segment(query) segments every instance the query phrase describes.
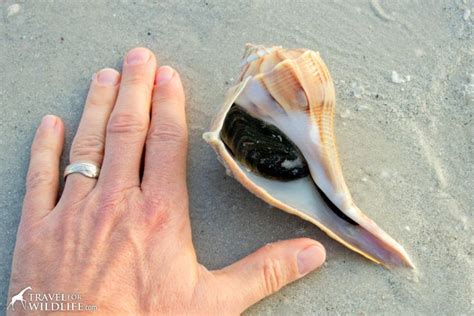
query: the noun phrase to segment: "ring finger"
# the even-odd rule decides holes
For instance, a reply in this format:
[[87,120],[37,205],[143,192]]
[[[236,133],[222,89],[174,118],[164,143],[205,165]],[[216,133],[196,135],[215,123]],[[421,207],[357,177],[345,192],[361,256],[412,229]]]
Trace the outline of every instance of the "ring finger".
[[[81,120],[76,134],[73,141],[70,153],[70,163],[83,162],[90,162],[100,166],[102,164],[105,142],[106,127],[118,93],[120,75],[115,69],[103,69],[94,75],[91,84]],[[86,177],[78,173],[68,175],[63,196],[73,195],[75,199],[81,199],[92,190],[98,180]]]

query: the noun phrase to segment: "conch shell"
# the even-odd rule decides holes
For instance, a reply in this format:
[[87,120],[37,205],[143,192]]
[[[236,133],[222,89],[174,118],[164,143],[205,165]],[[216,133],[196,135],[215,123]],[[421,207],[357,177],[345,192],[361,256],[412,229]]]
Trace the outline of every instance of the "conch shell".
[[331,77],[319,53],[304,49],[289,50],[278,47],[268,48],[247,44],[241,67],[240,83],[230,89],[224,105],[215,118],[210,131],[202,136],[213,147],[224,166],[247,189],[267,203],[284,211],[298,216],[316,225],[330,236],[350,249],[378,263],[388,267],[405,266],[414,267],[405,249],[362,212],[354,202],[344,179],[338,156],[333,129],[333,122],[335,106],[335,91]]

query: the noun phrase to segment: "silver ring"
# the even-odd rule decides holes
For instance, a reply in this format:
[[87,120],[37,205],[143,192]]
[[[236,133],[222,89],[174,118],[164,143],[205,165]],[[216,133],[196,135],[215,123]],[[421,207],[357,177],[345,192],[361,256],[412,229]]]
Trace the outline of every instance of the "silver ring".
[[93,163],[87,162],[77,162],[69,165],[65,168],[64,174],[64,178],[65,178],[69,175],[75,173],[79,173],[84,176],[91,178],[97,179],[99,177],[100,171],[100,167],[97,165]]

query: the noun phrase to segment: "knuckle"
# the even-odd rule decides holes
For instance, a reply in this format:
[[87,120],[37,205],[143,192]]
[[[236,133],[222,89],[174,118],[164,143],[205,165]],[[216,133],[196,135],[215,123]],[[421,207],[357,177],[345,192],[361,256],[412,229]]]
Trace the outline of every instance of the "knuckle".
[[113,214],[115,210],[118,206],[120,204],[120,200],[115,197],[109,195],[105,195],[99,200],[98,205],[98,211],[103,214]]
[[162,122],[164,123],[157,124],[150,129],[149,138],[150,143],[158,143],[162,144],[163,143],[173,145],[182,145],[187,143],[187,129],[183,126],[176,123],[166,122],[168,123]]
[[134,91],[134,93],[152,94],[151,93],[153,85],[153,80],[149,80],[145,74],[146,73],[133,71],[124,76],[121,82],[121,88],[130,91]]
[[91,134],[85,135],[77,138],[74,142],[71,148],[71,154],[70,152],[71,161],[77,160],[88,159],[92,159],[95,161],[100,161],[102,157],[104,148],[104,139],[103,135],[97,134]]
[[281,262],[272,258],[268,258],[264,261],[262,270],[264,282],[264,289],[267,295],[274,293],[283,287],[285,283],[285,273],[283,268]]
[[27,189],[32,190],[33,190],[39,187],[49,186],[53,186],[54,183],[54,179],[50,171],[42,169],[37,169],[39,170],[31,170],[29,171],[27,176],[26,183]]
[[127,213],[130,210],[142,209],[143,205],[137,193],[137,189],[135,186],[127,187],[122,186],[116,182],[111,182],[103,183],[94,194],[92,198],[94,208],[101,214],[107,218],[111,217],[111,214],[119,215],[123,213]]
[[123,194],[119,190],[115,190],[111,186],[108,190],[99,194],[94,203],[94,209],[96,209],[96,221],[97,223],[113,221],[119,212],[122,207],[123,209],[124,198]]
[[171,207],[169,198],[167,198],[165,194],[157,192],[153,192],[151,197],[147,199],[145,208],[146,208],[147,213],[151,215],[153,219],[153,224],[160,226],[164,226],[168,224],[170,220],[170,213]]
[[154,213],[167,213],[170,208],[170,204],[169,199],[165,196],[168,194],[154,191],[151,195],[152,195],[148,200],[147,198],[147,202],[146,209]]
[[44,139],[39,139],[32,144],[31,151],[31,155],[34,156],[40,156],[49,155],[50,153],[54,153],[56,150],[54,144]]
[[104,92],[105,89],[110,89],[111,87],[106,86],[102,86],[100,87],[96,87],[89,95],[87,101],[87,106],[94,108],[108,107],[106,108],[108,108],[112,106],[113,102],[113,97],[110,96],[105,93]]
[[112,116],[109,122],[107,129],[107,133],[118,134],[139,134],[144,132],[147,130],[148,124],[147,120],[138,116],[138,115],[131,113],[121,113]]
[[153,96],[152,102],[155,104],[164,104],[167,106],[172,107],[176,107],[181,104],[185,102],[183,93],[178,92],[176,89],[170,89],[172,88],[165,89],[161,88],[157,88]]
[[121,186],[118,182],[114,181],[115,182],[108,182],[102,187],[98,191],[96,197],[99,208],[103,208],[109,210],[115,208],[125,200],[128,192],[129,188],[125,188]]

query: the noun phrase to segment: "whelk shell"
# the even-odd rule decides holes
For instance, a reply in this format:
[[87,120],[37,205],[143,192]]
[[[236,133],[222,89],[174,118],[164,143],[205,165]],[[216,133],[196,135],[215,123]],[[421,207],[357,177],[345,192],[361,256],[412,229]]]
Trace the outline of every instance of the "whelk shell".
[[304,49],[287,50],[280,47],[269,48],[247,44],[241,67],[240,83],[230,89],[224,105],[217,115],[209,131],[202,136],[215,150],[220,160],[233,177],[254,194],[271,205],[289,213],[294,214],[318,226],[330,236],[352,250],[386,267],[403,266],[414,267],[405,249],[360,211],[354,202],[344,179],[338,156],[333,129],[333,121],[335,105],[335,91],[331,77],[319,53]]

